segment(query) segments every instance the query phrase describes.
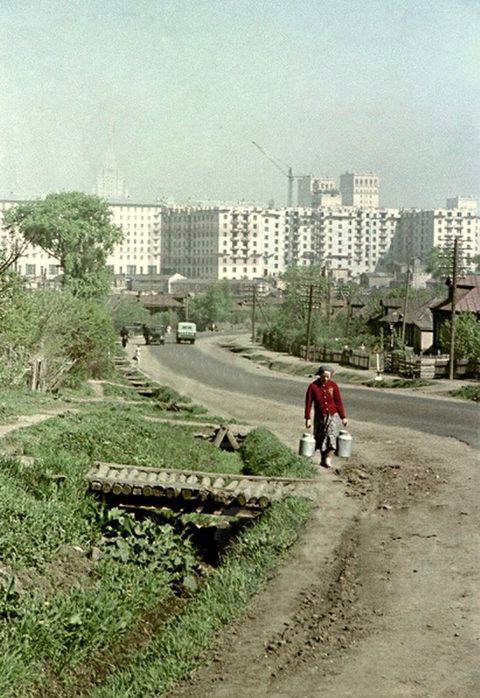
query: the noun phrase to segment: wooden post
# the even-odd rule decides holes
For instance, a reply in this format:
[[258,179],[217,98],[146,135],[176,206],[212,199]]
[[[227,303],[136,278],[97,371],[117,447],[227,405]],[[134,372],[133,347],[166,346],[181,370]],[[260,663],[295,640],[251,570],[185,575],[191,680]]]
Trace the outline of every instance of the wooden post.
[[313,294],[314,288],[313,284],[310,284],[309,289],[308,309],[307,318],[306,346],[305,353],[305,360],[308,361],[310,345],[311,331],[311,325],[313,302]]
[[453,259],[451,305],[451,329],[450,346],[449,369],[449,379],[454,380],[455,358],[455,349],[456,327],[456,310],[457,288],[458,266],[458,238],[455,238],[454,242]]
[[254,284],[252,288],[252,305],[251,328],[251,339],[253,345],[256,339],[255,334],[256,312],[256,285]]
[[402,343],[404,349],[405,347],[405,343],[406,321],[406,316],[408,305],[408,300],[410,277],[410,268],[408,268],[406,274],[406,280],[404,300],[403,308],[402,331]]

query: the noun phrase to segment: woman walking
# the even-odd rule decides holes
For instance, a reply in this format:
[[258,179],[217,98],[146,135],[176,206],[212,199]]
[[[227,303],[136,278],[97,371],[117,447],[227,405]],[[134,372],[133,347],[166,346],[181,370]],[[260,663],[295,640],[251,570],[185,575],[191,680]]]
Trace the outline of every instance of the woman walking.
[[341,425],[347,426],[348,422],[343,405],[339,388],[337,384],[331,380],[332,370],[329,366],[320,366],[316,374],[318,378],[308,386],[306,395],[305,414],[306,428],[311,429],[311,414],[312,404],[314,408],[314,434],[316,445],[316,449],[320,451],[320,464],[329,469],[332,465],[332,459]]

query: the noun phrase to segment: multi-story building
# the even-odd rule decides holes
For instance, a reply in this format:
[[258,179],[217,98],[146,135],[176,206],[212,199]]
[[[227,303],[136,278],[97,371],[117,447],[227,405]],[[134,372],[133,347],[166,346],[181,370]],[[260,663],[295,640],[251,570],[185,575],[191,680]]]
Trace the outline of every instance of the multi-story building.
[[299,208],[266,209],[252,206],[164,209],[162,220],[162,272],[167,273],[178,272],[190,278],[231,279],[252,278],[267,276],[277,276],[285,270],[287,265],[298,261],[308,263],[308,255],[312,253],[311,246],[312,210]]
[[340,176],[340,188],[343,206],[349,206],[371,208],[375,208],[379,207],[379,179],[378,175],[368,172],[360,172],[350,173],[348,172]]
[[[113,273],[131,276],[138,274],[154,274],[159,272],[160,264],[161,206],[157,204],[129,203],[111,203],[109,207],[112,215],[112,222],[119,226],[124,234],[123,240],[116,246],[107,260],[107,264]],[[19,273],[28,277],[42,277],[46,279],[51,279],[58,275],[61,271],[58,260],[50,256],[43,250],[37,246],[29,245],[17,262],[16,268]],[[21,202],[13,200],[1,200],[0,205],[0,229],[4,211]],[[13,241],[6,232],[2,231],[0,240],[4,248],[11,247]]]
[[337,187],[335,179],[330,177],[319,177],[308,175],[298,178],[297,191],[297,196],[298,206],[310,208],[322,205],[320,199],[322,194],[328,194],[331,196],[337,193]]
[[352,278],[375,270],[379,261],[388,251],[396,230],[399,218],[399,210],[388,208],[361,208],[343,206],[335,208],[323,207],[316,210],[312,243],[314,250],[314,258],[318,263],[327,265],[340,276]]
[[374,271],[379,260],[388,252],[399,218],[399,209],[366,209],[340,206],[334,207],[327,206],[316,209],[299,207],[295,208],[265,209],[254,207],[230,207],[171,209],[162,215],[162,272],[167,273],[177,272],[189,278],[216,279],[251,279],[266,276],[278,276],[290,265],[326,264],[340,277],[347,278],[356,277],[363,273]]
[[415,257],[425,263],[428,259],[428,254],[432,248],[443,248],[451,246],[455,238],[459,239],[464,265],[472,272],[476,266],[474,259],[480,252],[480,221],[475,210],[467,208],[441,209],[422,210],[412,209],[402,210],[394,239],[392,243],[391,255],[396,261],[410,263]]
[[446,205],[446,209],[462,209],[471,211],[477,214],[477,201],[474,197],[468,196],[458,196],[447,198]]
[[160,247],[162,206],[158,204],[128,203],[112,203],[109,207],[112,214],[112,222],[122,229],[124,236],[122,241],[117,245],[106,262],[114,274],[123,274],[130,276],[148,274],[156,274],[160,272]]

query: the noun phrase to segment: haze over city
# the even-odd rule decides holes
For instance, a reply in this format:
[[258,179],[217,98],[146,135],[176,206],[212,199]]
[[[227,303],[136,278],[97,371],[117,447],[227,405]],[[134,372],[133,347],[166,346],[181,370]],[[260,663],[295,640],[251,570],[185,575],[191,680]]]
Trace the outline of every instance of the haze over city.
[[348,170],[370,170],[380,175],[382,206],[442,206],[448,194],[479,194],[480,44],[480,4],[466,0],[411,1],[257,2],[250,0],[212,2],[85,0],[81,2],[50,1],[28,2],[4,0],[1,31],[3,100],[0,109],[0,191],[2,195],[35,196],[59,189],[80,189],[91,193],[106,154],[108,123],[115,123],[115,154],[133,200],[154,198],[269,201],[285,205],[286,180],[251,143],[253,139],[292,168],[295,174],[339,175]]

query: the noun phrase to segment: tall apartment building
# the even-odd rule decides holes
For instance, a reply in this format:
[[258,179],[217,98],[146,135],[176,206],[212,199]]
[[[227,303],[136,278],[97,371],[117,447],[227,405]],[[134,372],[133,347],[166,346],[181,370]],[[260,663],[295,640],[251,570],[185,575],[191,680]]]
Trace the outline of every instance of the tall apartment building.
[[231,279],[250,279],[281,274],[290,265],[327,264],[339,277],[352,278],[374,270],[379,260],[388,252],[399,218],[399,209],[366,209],[350,207],[327,207],[315,209],[299,207],[294,208],[264,209],[253,207],[229,207],[178,209],[164,212],[162,223],[162,272],[167,273],[177,272],[190,278]]
[[289,263],[307,263],[312,252],[311,245],[312,213],[310,209],[298,208],[267,209],[251,206],[227,207],[165,209],[162,220],[162,245],[161,249],[162,269],[164,273],[177,272],[191,278],[232,279],[251,279],[266,276],[277,276],[284,271]]
[[379,208],[379,179],[378,175],[368,172],[362,172],[348,173],[348,172],[340,176],[340,188],[342,201],[342,205],[349,206],[371,208]]
[[315,210],[312,244],[315,260],[322,264],[326,263],[332,270],[342,271],[343,278],[354,278],[363,273],[374,271],[380,259],[385,256],[389,249],[394,236],[400,215],[398,209],[384,208],[359,208],[342,206],[337,208],[323,207]]
[[321,200],[322,194],[332,196],[337,194],[337,187],[335,179],[330,177],[319,177],[308,175],[307,176],[299,177],[297,185],[297,199],[299,207],[316,207],[322,204]]
[[[159,273],[160,266],[161,206],[156,204],[126,203],[113,203],[109,205],[112,215],[112,221],[122,229],[124,236],[122,242],[116,245],[112,253],[107,260],[107,264],[113,273],[129,275],[152,273]],[[51,279],[61,273],[58,260],[48,255],[40,247],[29,245],[18,261],[16,267],[19,273],[28,277],[40,277]],[[3,213],[12,206],[18,205],[19,201],[11,200],[1,200],[0,205],[0,241],[3,247],[9,247],[12,241],[2,228]]]
[[442,248],[451,245],[454,239],[458,238],[465,266],[470,270],[474,272],[476,265],[473,258],[480,253],[480,220],[475,210],[467,208],[447,208],[443,209],[421,210],[412,209],[402,210],[398,225],[396,234],[392,243],[392,256],[398,261],[409,263],[416,257],[423,262],[427,261],[429,251],[434,247]]

